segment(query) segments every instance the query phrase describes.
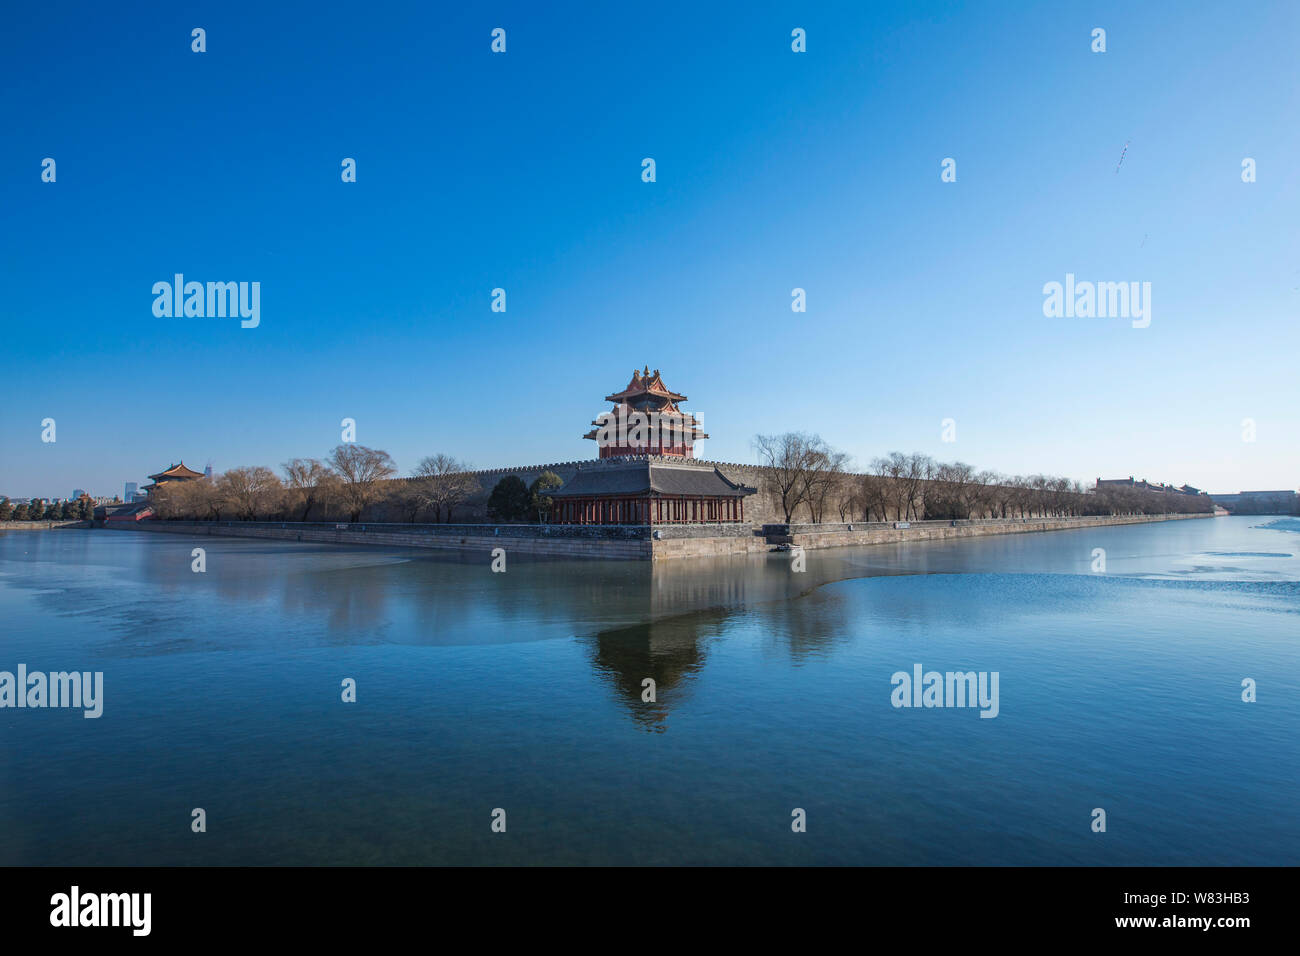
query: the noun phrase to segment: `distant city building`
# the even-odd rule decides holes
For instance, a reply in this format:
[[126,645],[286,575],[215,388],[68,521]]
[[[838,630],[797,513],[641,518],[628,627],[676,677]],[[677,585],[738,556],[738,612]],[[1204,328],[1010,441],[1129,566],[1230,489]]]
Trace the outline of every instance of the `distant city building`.
[[134,501],[138,486],[136,482],[130,481],[125,483],[125,489],[123,499],[126,502],[130,502]]
[[205,468],[204,475],[207,479],[211,480],[212,476],[212,465],[208,464]]
[[84,489],[77,488],[73,490],[72,496],[72,500],[80,499],[83,496],[87,494]]
[[178,464],[172,465],[162,472],[148,476],[152,480],[151,484],[145,486],[143,490],[147,493],[151,493],[169,482],[180,482],[200,479],[205,477],[204,473],[197,472],[184,466],[183,461]]

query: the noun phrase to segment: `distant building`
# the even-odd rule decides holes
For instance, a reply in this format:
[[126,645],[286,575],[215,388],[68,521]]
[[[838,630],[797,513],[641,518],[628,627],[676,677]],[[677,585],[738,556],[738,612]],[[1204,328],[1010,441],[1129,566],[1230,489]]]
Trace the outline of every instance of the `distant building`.
[[1179,487],[1161,483],[1153,484],[1144,479],[1136,480],[1131,476],[1125,479],[1097,479],[1095,490],[1100,491],[1108,488],[1119,489],[1125,488],[1143,491],[1189,495],[1200,495],[1206,493],[1187,484]]
[[1294,489],[1246,491],[1233,494],[1215,494],[1209,495],[1215,504],[1235,514],[1295,514],[1300,507],[1300,499]]
[[125,487],[123,499],[127,503],[134,501],[138,486],[136,482],[130,481],[125,483]]
[[71,498],[72,500],[76,500],[86,495],[85,489],[76,488],[73,492]]
[[151,493],[167,483],[189,481],[204,478],[204,474],[188,468],[182,462],[172,465],[162,472],[148,476],[152,480],[151,484],[145,486],[143,490],[147,493]]
[[154,514],[150,505],[146,503],[117,503],[96,507],[94,513],[95,519],[103,521],[107,526],[128,525],[151,518]]

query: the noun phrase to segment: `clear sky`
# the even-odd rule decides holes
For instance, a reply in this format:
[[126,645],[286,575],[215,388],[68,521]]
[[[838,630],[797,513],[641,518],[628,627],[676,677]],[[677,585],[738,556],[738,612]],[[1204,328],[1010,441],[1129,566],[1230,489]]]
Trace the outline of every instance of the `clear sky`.
[[[752,461],[754,433],[812,430],[864,463],[891,450],[920,451],[1010,473],[1145,477],[1224,491],[1300,484],[1300,242],[1300,7],[1297,3],[864,3],[625,4],[223,3],[10,5],[0,33],[0,316],[4,337],[0,414],[0,494],[112,494],[175,461],[221,469],[327,454],[350,416],[360,442],[389,450],[404,474],[436,450],[485,468],[593,458],[596,445],[579,437],[636,367],[659,368],[713,437],[697,453],[715,461]],[[243,330],[236,319],[154,317],[152,286],[178,273],[190,280],[261,282],[260,326]],[[1151,282],[1151,326],[1136,330],[1126,318],[1045,318],[1043,286],[1070,273],[1082,280]],[[207,53],[191,52],[191,28],[205,28]],[[506,29],[507,53],[490,52],[494,27]],[[793,28],[807,30],[807,53],[791,52]],[[343,158],[357,160],[357,183],[341,182]],[[957,182],[940,182],[944,158],[956,159]],[[490,311],[494,287],[506,289],[506,313]],[[1091,52],[1093,28],[1106,29],[1106,53]],[[791,312],[794,287],[806,289],[807,312]],[[657,182],[642,182],[642,158],[655,158]],[[56,442],[41,442],[42,419],[56,419]],[[56,159],[56,182],[41,182],[43,158]],[[1255,159],[1257,182],[1242,183],[1243,158]],[[950,417],[957,441],[940,440]]]

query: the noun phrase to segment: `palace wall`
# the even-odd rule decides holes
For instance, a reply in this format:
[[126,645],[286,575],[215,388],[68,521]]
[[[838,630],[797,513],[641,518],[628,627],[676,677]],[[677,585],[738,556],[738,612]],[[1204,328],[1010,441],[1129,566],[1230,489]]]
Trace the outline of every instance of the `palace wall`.
[[[582,460],[472,471],[467,473],[477,485],[476,491],[453,508],[450,522],[468,524],[488,522],[487,502],[493,489],[501,479],[514,474],[529,486],[545,471],[553,472],[564,482],[568,482],[580,468],[618,467],[618,463],[627,459],[588,459]],[[744,499],[744,520],[756,526],[784,522],[784,513],[767,477],[773,470],[759,465],[712,461],[705,459],[690,459],[683,462],[710,469],[715,467],[730,480],[759,490]],[[384,482],[384,498],[365,509],[362,518],[373,523],[405,523],[410,515],[403,501],[415,490],[412,478],[395,478]],[[323,512],[318,510],[311,516],[337,521],[348,517],[337,504]],[[829,523],[842,518],[833,501],[829,501],[822,518]],[[806,505],[800,505],[794,517],[796,521],[811,521],[811,516]],[[918,508],[929,482],[921,481],[915,503]],[[425,508],[415,516],[421,520],[432,520],[432,513]],[[859,476],[856,472],[844,476],[851,481]]]
[[[785,518],[778,496],[772,489],[768,476],[773,470],[759,465],[712,461],[705,459],[690,459],[691,463],[707,468],[715,468],[732,481],[758,489],[756,494],[746,497],[744,503],[744,520],[756,526],[783,522]],[[600,465],[597,461],[580,461],[470,472],[480,486],[478,492],[455,509],[454,520],[468,523],[488,521],[486,506],[489,495],[497,482],[507,475],[516,475],[529,485],[544,471],[550,470],[567,482],[580,466]],[[398,508],[380,506],[365,516],[376,520],[402,520]],[[823,516],[825,522],[838,522],[841,518],[834,501],[828,501]],[[925,480],[919,483],[914,505],[919,509],[930,482]],[[812,521],[808,506],[802,504],[795,511],[795,521]],[[853,481],[861,473],[849,473],[846,478]],[[845,515],[850,519],[861,516]]]

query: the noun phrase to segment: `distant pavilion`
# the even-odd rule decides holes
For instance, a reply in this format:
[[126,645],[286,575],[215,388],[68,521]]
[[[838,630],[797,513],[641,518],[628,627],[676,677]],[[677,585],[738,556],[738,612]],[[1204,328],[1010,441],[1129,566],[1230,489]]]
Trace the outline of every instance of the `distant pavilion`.
[[152,483],[145,486],[142,490],[150,495],[157,489],[171,482],[181,482],[199,479],[206,477],[204,473],[195,471],[186,467],[182,461],[161,472],[148,476]]
[[666,389],[658,369],[651,373],[647,365],[644,372],[634,372],[628,387],[605,398],[614,404],[614,410],[591,423],[599,427],[583,436],[599,442],[599,460],[583,464],[561,488],[545,493],[555,501],[551,521],[559,524],[634,525],[732,523],[744,522],[744,498],[758,490],[733,481],[712,465],[694,462],[694,441],[707,438],[692,415],[679,409],[687,397]]

